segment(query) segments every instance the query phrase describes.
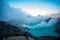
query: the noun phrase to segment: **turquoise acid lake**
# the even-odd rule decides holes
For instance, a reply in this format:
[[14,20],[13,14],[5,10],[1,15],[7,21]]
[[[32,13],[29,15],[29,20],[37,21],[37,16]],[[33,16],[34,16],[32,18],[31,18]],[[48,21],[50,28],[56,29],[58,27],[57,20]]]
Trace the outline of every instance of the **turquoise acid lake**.
[[48,27],[42,27],[31,29],[28,31],[35,37],[46,36],[57,36],[59,35],[55,32],[53,31],[56,29],[55,26],[52,26]]
[[44,21],[40,23],[33,26],[31,24],[31,29],[30,27],[29,31],[32,35],[36,37],[45,36],[58,36],[60,35],[53,30],[56,30],[56,27],[57,19],[51,19],[48,23],[44,22]]

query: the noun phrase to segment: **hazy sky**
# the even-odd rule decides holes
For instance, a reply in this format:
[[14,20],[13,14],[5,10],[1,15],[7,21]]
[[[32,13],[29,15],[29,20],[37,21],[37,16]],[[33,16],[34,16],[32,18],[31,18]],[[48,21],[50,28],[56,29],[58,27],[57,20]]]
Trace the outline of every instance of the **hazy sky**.
[[46,15],[48,12],[48,16],[50,13],[55,13],[59,12],[60,8],[60,0],[8,0],[8,3],[12,6],[10,7],[18,8],[22,9],[22,11],[33,16],[42,15]]

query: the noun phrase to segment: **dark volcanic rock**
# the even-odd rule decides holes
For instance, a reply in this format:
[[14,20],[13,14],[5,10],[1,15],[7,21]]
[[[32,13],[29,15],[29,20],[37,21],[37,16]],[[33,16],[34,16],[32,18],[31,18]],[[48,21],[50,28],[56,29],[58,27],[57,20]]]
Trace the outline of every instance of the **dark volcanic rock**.
[[5,37],[9,36],[13,35],[11,36],[15,35],[19,35],[21,31],[21,35],[22,33],[22,31],[15,26],[13,26],[9,24],[8,24],[5,22],[1,21],[0,24],[0,36]]
[[43,37],[38,37],[34,39],[36,40],[60,40],[60,37],[50,36],[41,36]]
[[50,20],[51,19],[53,18],[49,17],[48,19],[44,20],[44,21],[48,23]]
[[59,35],[60,33],[60,18],[58,18],[58,21],[56,25],[56,30],[54,31],[58,33]]
[[15,26],[5,23],[7,22],[0,21],[0,40],[2,40],[3,37],[7,38],[13,36],[25,36],[28,40],[28,36],[30,36],[32,35],[28,32],[24,32],[19,28]]

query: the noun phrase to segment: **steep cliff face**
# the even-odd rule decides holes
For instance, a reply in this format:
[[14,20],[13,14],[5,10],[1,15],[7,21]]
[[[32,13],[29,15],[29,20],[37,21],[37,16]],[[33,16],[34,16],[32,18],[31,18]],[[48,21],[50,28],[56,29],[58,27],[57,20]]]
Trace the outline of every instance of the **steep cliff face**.
[[14,36],[23,36],[27,37],[29,34],[30,36],[29,32],[22,31],[21,29],[17,27],[6,23],[7,22],[0,21],[0,39],[3,40],[1,39],[5,37],[6,38]]
[[56,24],[56,28],[55,32],[59,34],[60,34],[60,18],[58,18],[58,23]]
[[9,36],[6,34],[10,33],[8,34],[13,34],[14,35],[16,33],[20,33],[22,31],[15,26],[11,26],[13,25],[8,24],[5,22],[0,22],[0,32],[2,35],[3,36]]

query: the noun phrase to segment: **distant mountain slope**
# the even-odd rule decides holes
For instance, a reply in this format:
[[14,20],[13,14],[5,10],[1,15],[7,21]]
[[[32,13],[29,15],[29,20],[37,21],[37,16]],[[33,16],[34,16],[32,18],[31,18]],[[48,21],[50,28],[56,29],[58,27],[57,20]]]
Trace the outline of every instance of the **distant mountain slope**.
[[60,18],[60,12],[56,13],[54,15],[54,13],[50,15],[50,17],[59,18]]

